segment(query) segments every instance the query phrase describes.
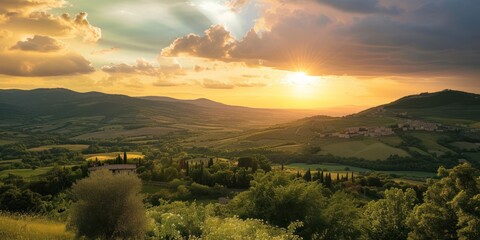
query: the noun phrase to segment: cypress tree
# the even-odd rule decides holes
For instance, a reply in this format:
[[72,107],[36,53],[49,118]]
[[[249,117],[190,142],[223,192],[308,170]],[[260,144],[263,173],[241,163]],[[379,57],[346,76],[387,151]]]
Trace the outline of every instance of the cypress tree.
[[340,181],[340,173],[337,173],[336,180],[337,178],[337,182]]
[[208,168],[210,168],[214,163],[213,158],[210,158],[208,162]]
[[285,170],[284,169],[284,163],[282,161],[281,167],[281,171]]
[[312,178],[310,169],[308,169],[303,177],[305,181],[312,181]]
[[127,164],[127,153],[128,152],[124,151],[124,156],[123,160],[124,164]]
[[186,172],[186,176],[190,176],[190,172],[189,165],[188,161],[185,162]]
[[297,169],[297,173],[296,177],[299,178],[301,177],[301,175]]
[[354,173],[352,171],[351,175],[352,173],[351,178],[352,183],[355,183],[354,177]]
[[320,177],[320,183],[324,183],[324,173],[322,170]]

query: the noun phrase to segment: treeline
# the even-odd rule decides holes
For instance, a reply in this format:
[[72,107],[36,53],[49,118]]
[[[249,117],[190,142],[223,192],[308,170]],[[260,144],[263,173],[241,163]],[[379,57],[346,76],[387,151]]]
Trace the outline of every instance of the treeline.
[[[188,152],[199,154],[209,154],[227,158],[236,156],[263,155],[269,159],[274,163],[281,164],[299,163],[316,164],[333,163],[346,165],[381,171],[409,171],[413,169],[417,171],[435,172],[441,165],[450,168],[456,166],[458,163],[458,159],[463,158],[459,155],[455,155],[451,153],[447,153],[441,156],[434,157],[427,155],[423,155],[415,152],[411,152],[411,157],[401,157],[397,155],[390,156],[387,160],[379,161],[375,161],[352,157],[350,158],[339,157],[331,155],[320,155],[308,153],[290,153],[267,150],[268,149],[251,149],[239,151],[223,151],[206,148],[200,148],[195,147],[188,149]],[[478,163],[471,163],[477,167]]]
[[64,195],[59,194],[71,187],[77,180],[88,176],[88,170],[85,166],[65,167],[61,167],[57,165],[38,179],[26,181],[22,177],[11,174],[3,178],[0,187],[0,210],[5,211],[23,213],[46,214],[56,214],[60,211],[66,211],[61,207],[65,207],[65,202],[68,198]]
[[[159,206],[148,209],[148,216],[154,219],[155,228],[146,232],[155,238],[168,239],[182,239],[199,237],[208,238],[212,236],[221,236],[225,239],[255,239],[261,235],[267,240],[282,235],[277,239],[326,239],[330,240],[343,239],[393,239],[397,240],[434,239],[444,240],[465,239],[478,239],[480,235],[480,210],[476,207],[480,198],[480,185],[479,170],[467,164],[463,164],[451,169],[440,168],[438,172],[441,179],[430,181],[422,199],[418,198],[416,192],[412,189],[389,188],[384,191],[381,199],[369,201],[354,196],[343,190],[329,189],[317,181],[306,181],[301,177],[297,177],[281,172],[275,172],[256,174],[250,188],[234,197],[230,203],[225,205],[212,204],[205,206],[183,202],[161,202]],[[212,230],[212,223],[216,224],[216,228],[224,228],[220,230]],[[264,229],[267,225],[268,232],[261,231],[256,228]]]

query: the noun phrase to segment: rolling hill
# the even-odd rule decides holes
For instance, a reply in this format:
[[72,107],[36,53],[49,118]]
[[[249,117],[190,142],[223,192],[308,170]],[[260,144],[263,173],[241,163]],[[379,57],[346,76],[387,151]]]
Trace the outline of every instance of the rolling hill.
[[402,144],[404,140],[397,133],[386,136],[369,137],[361,136],[350,138],[332,136],[336,133],[344,133],[348,128],[357,127],[371,128],[396,126],[400,123],[404,123],[410,120],[417,120],[423,122],[436,123],[463,129],[476,128],[480,125],[480,95],[452,90],[408,96],[391,103],[368,109],[358,113],[343,117],[316,116],[274,126],[261,130],[256,130],[215,140],[207,139],[200,137],[191,138],[186,144],[190,146],[202,146],[223,149],[267,149],[288,152],[301,152],[314,146],[319,148],[318,154],[329,154],[342,157],[359,157],[371,160],[384,160],[391,155],[408,156],[413,152],[423,154],[436,155],[455,152],[453,150],[437,143],[439,139],[447,138],[448,132],[438,132],[414,131],[405,133],[419,140],[424,146],[423,150],[413,146],[407,148]]
[[297,110],[258,109],[232,106],[226,105],[205,99],[191,100],[179,100],[163,97],[154,97],[138,98],[121,95],[106,94],[97,92],[80,93],[65,89],[37,89],[33,90],[0,90],[0,125],[5,129],[26,132],[54,133],[79,138],[110,138],[149,135],[160,136],[174,131],[185,130],[193,131],[200,130],[237,131],[253,128],[262,128],[273,124],[291,121],[316,114],[312,111]]

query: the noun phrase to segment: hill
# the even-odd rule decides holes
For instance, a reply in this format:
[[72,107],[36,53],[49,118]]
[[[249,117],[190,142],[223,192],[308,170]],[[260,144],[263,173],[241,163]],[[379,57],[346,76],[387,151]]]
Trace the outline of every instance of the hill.
[[480,121],[480,95],[476,94],[452,90],[445,90],[440,92],[428,93],[423,93],[416,95],[412,95],[401,98],[391,103],[387,104],[367,110],[359,114],[369,114],[373,112],[383,111],[387,115],[403,115],[404,117],[408,117],[426,119],[440,121],[452,122],[451,120],[457,120],[477,122]]
[[54,133],[82,139],[89,138],[112,138],[151,135],[159,136],[172,132],[184,130],[193,131],[207,130],[230,131],[240,131],[245,129],[266,127],[272,124],[286,122],[313,115],[313,111],[293,110],[259,109],[230,106],[204,99],[185,101],[162,97],[135,98],[123,95],[107,94],[95,92],[80,93],[65,89],[37,89],[28,91],[22,90],[0,90],[0,125],[5,129],[26,132]]
[[[234,136],[219,139],[214,141],[200,137],[193,138],[185,143],[190,146],[202,146],[223,149],[263,149],[295,153],[313,150],[316,154],[331,155],[339,157],[355,157],[372,160],[384,160],[393,155],[404,157],[412,156],[418,154],[434,156],[457,153],[460,146],[468,145],[473,146],[480,144],[480,139],[475,138],[475,133],[468,133],[474,128],[478,128],[480,120],[480,95],[458,91],[446,90],[441,92],[425,93],[404,97],[391,103],[368,109],[364,111],[344,117],[315,116],[259,130],[251,131]],[[440,140],[445,141],[453,130],[448,129],[458,129],[467,132],[467,137],[456,136],[459,138],[468,138],[470,142],[439,143]],[[406,124],[413,121],[420,126],[415,129],[409,129],[405,131],[398,129],[398,124]],[[362,131],[358,128],[370,129],[368,134],[362,133],[344,134],[348,131]],[[436,130],[422,129],[424,125],[430,125],[440,126]],[[380,133],[385,129],[391,129],[384,134]]]

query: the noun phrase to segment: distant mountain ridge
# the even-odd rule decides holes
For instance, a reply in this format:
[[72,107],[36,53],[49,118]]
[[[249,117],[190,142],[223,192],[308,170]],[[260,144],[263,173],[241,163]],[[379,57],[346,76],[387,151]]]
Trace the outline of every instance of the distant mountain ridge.
[[247,129],[265,127],[273,124],[282,123],[317,114],[312,111],[300,110],[260,109],[230,106],[205,99],[190,100],[176,100],[171,98],[161,97],[139,98],[122,95],[93,92],[80,93],[66,89],[57,88],[56,89],[12,90],[0,90],[0,125],[21,128],[29,131],[50,132],[72,135],[98,131],[106,131],[103,129],[144,129],[147,133],[149,128],[167,128],[173,131],[206,128],[220,129],[228,127],[234,130]]

